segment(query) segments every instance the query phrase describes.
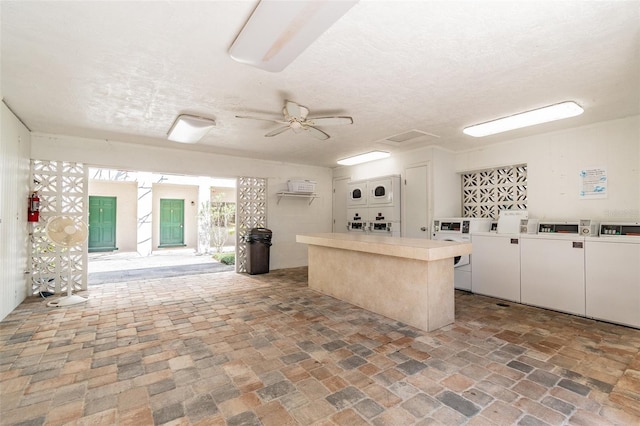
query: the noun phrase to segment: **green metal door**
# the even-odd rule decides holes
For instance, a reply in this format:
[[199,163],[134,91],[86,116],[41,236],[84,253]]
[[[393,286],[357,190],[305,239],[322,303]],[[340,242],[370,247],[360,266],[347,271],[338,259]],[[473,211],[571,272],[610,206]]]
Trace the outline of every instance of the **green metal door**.
[[160,236],[159,247],[167,247],[184,246],[184,200],[172,199],[160,199]]
[[89,229],[88,248],[89,252],[112,251],[117,250],[116,243],[116,197],[89,196]]

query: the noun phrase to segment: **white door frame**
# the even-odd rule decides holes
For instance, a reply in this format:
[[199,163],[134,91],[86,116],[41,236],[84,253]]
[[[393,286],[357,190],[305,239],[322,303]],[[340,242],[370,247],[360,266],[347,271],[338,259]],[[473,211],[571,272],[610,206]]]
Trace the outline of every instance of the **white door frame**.
[[[406,189],[406,182],[407,170],[410,169],[420,167],[426,167],[426,180],[425,187],[427,199],[427,214],[426,218],[427,222],[426,225],[425,238],[430,239],[432,230],[431,227],[433,220],[433,205],[432,168],[431,161],[425,161],[407,165],[404,169],[401,186]],[[403,236],[407,235],[407,213],[408,211],[407,206],[409,201],[406,195],[406,191],[403,191],[402,197],[402,224],[401,228]]]
[[[348,191],[346,191],[342,194],[336,194],[336,182],[343,181],[346,190],[346,183],[352,179],[349,177],[341,177],[337,178],[334,178],[332,184],[332,232],[336,233],[337,232],[343,233],[347,231],[346,225],[347,209],[346,200]],[[336,223],[336,218],[339,214],[344,217],[344,222],[342,227],[340,223]],[[342,197],[343,201],[342,203],[336,203],[336,197]]]

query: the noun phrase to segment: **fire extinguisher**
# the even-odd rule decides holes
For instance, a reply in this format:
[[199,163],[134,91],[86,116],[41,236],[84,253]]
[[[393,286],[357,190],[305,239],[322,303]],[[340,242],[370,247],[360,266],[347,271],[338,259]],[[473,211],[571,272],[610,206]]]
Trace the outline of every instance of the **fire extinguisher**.
[[29,196],[28,211],[28,222],[39,222],[39,216],[40,200],[37,191],[35,191]]

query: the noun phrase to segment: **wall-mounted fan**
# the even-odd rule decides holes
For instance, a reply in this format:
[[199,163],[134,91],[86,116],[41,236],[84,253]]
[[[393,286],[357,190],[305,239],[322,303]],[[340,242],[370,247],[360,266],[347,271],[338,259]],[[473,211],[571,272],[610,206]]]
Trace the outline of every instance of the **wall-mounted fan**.
[[265,137],[272,137],[289,130],[299,133],[305,131],[311,136],[317,139],[322,140],[329,139],[329,135],[315,126],[322,126],[345,125],[354,123],[352,117],[344,116],[318,117],[309,117],[309,112],[308,108],[287,100],[283,109],[284,120],[240,115],[235,116],[238,118],[268,121],[285,125],[265,134]]
[[69,248],[80,245],[88,238],[88,229],[86,224],[71,217],[62,216],[58,216],[53,218],[46,224],[45,232],[48,238],[56,245],[67,249],[68,263],[67,296],[61,297],[54,301],[48,302],[46,306],[55,307],[60,307],[85,302],[86,298],[72,294],[71,254]]

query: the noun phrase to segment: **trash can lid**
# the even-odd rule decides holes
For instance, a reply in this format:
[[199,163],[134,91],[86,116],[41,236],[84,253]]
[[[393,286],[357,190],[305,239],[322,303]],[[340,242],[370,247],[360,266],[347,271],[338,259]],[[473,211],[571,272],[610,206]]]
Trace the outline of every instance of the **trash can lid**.
[[254,228],[250,230],[250,234],[256,234],[260,235],[265,234],[272,234],[272,232],[270,229],[264,228]]

